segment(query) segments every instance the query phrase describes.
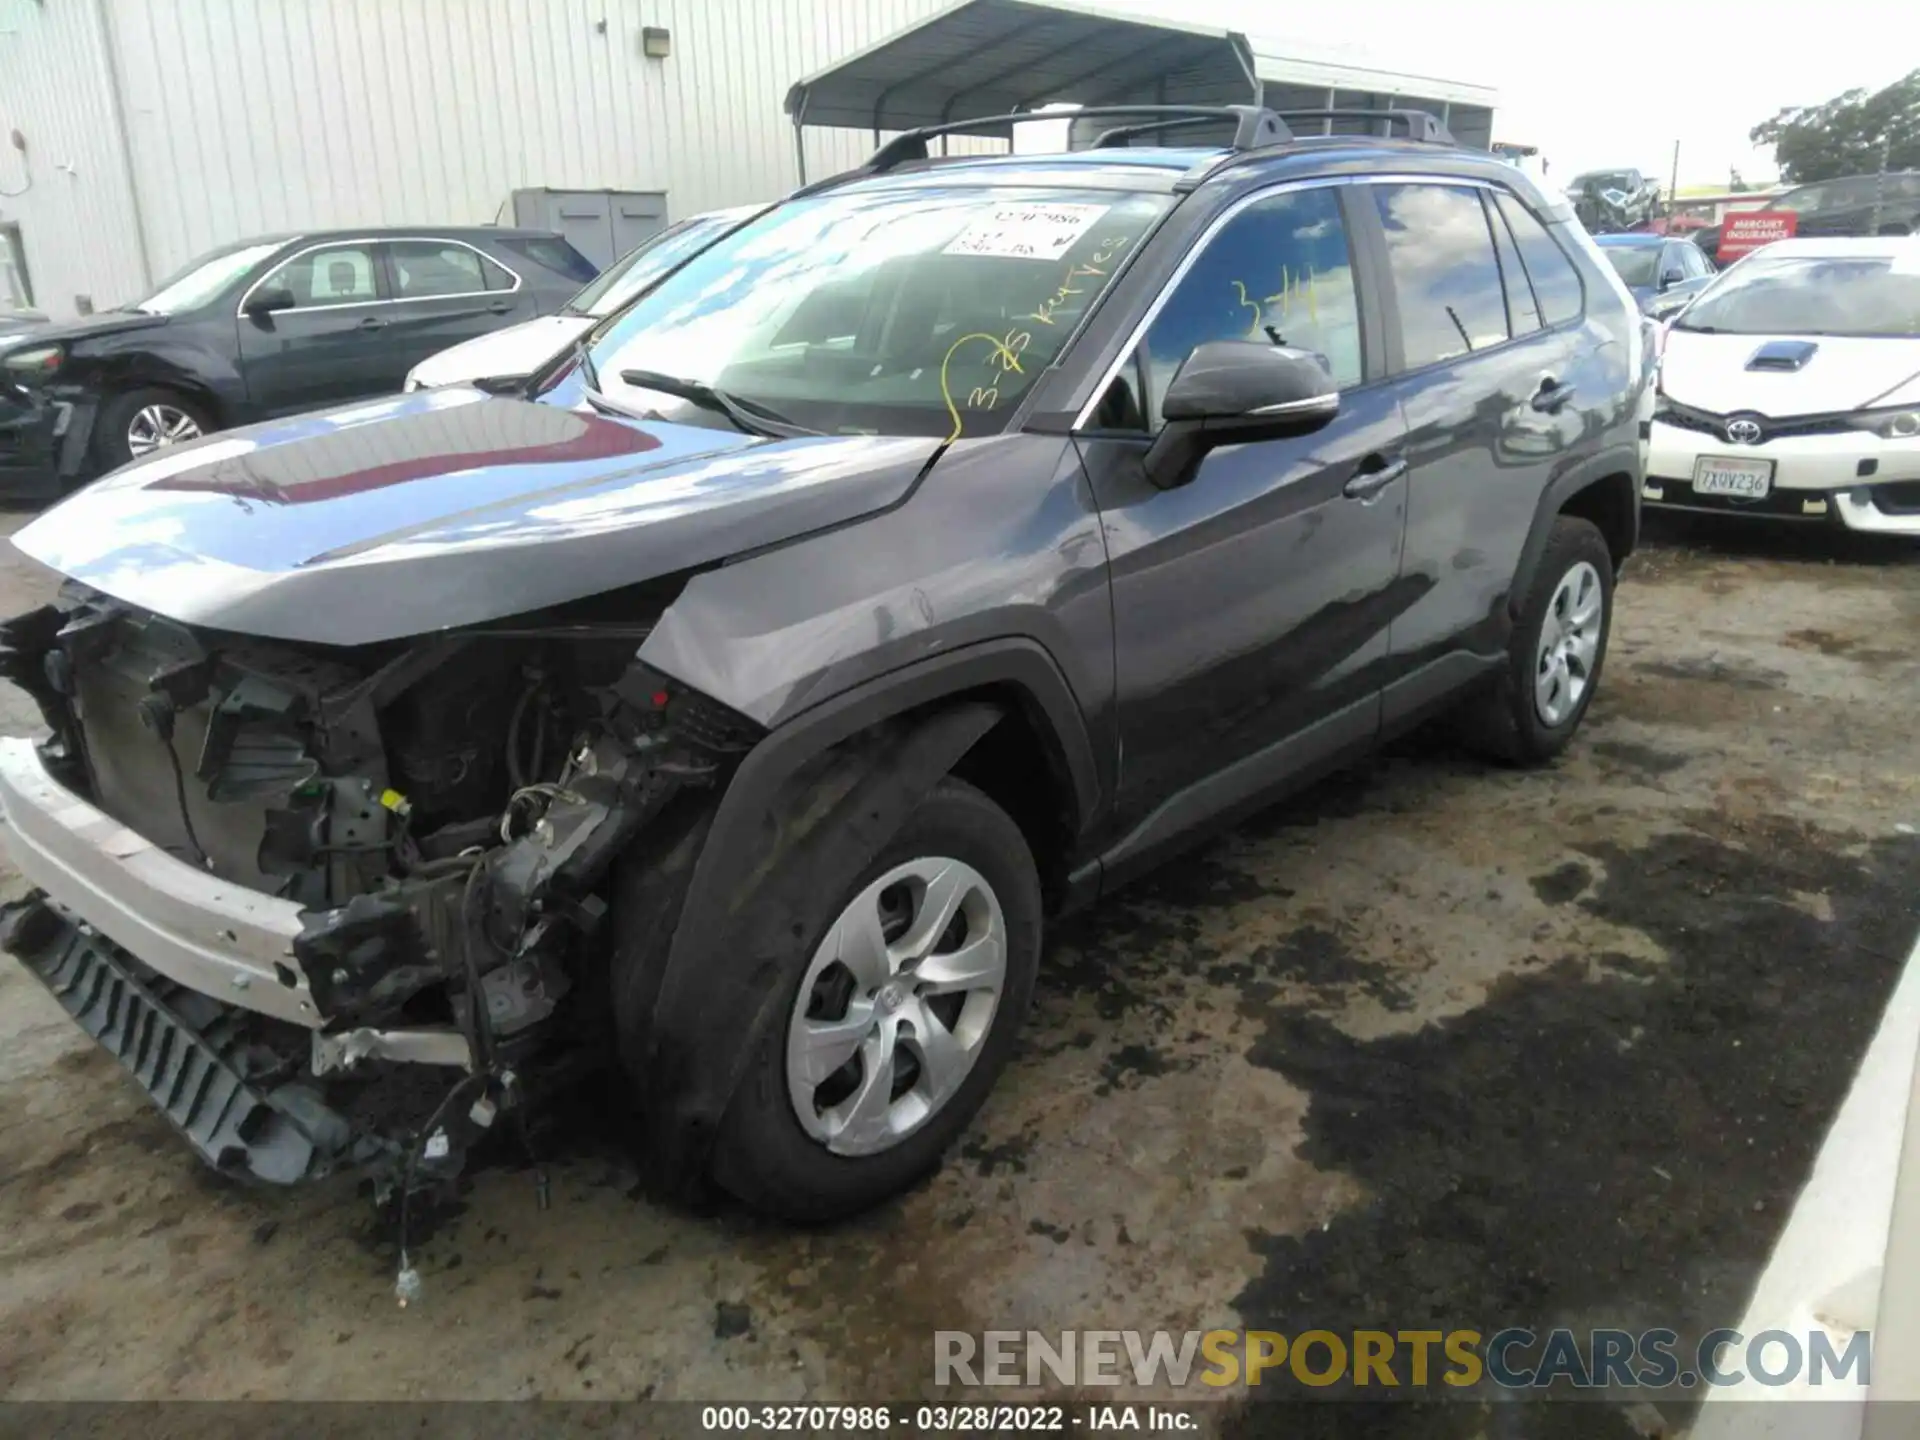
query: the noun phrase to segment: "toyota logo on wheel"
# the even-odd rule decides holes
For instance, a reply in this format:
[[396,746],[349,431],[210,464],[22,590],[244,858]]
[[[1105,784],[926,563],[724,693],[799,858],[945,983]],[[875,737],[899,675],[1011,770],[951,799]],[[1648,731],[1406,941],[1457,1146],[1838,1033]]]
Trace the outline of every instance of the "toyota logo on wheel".
[[1732,443],[1747,445],[1759,444],[1763,434],[1761,425],[1754,420],[1742,418],[1729,421],[1725,428],[1726,438]]

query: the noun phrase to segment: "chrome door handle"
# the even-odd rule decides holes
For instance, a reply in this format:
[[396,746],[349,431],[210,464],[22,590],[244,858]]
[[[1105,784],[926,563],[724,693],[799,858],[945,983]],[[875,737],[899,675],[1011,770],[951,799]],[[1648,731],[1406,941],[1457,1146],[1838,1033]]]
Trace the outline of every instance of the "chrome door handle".
[[1407,472],[1408,466],[1404,457],[1396,457],[1379,464],[1377,468],[1363,469],[1348,479],[1342,493],[1348,498],[1369,502]]
[[1530,401],[1531,408],[1540,412],[1554,414],[1564,407],[1573,396],[1575,388],[1569,384],[1562,384],[1554,377],[1549,375],[1542,378]]

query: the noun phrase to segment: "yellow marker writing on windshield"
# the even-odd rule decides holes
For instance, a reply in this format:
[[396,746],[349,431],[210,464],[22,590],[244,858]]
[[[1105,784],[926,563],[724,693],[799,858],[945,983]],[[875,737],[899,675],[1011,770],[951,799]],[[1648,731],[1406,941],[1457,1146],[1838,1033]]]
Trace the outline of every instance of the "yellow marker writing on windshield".
[[988,363],[998,365],[1003,373],[1024,373],[1019,362],[1019,350],[1024,349],[1030,338],[1022,332],[1010,332],[1004,339],[985,332],[973,332],[957,338],[948,349],[941,363],[939,379],[941,395],[952,422],[952,430],[946,438],[948,444],[960,438],[963,423],[949,386],[948,367],[955,354],[962,346],[974,341],[984,341],[994,349]]

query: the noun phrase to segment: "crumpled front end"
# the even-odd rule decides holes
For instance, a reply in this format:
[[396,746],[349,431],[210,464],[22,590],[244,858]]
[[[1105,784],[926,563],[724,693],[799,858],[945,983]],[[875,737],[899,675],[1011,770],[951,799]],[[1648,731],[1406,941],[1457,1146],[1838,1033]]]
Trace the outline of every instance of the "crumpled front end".
[[670,587],[602,599],[587,613],[550,613],[417,641],[348,648],[252,640],[185,626],[73,585],[60,601],[0,625],[0,672],[35,698],[51,732],[43,741],[0,741],[1,840],[35,891],[0,915],[0,940],[119,1061],[207,1162],[226,1172],[278,1184],[367,1169],[389,1182],[450,1173],[495,1118],[590,1056],[604,980],[601,881],[619,850],[679,792],[715,784],[759,733],[750,723],[638,666],[633,655]]

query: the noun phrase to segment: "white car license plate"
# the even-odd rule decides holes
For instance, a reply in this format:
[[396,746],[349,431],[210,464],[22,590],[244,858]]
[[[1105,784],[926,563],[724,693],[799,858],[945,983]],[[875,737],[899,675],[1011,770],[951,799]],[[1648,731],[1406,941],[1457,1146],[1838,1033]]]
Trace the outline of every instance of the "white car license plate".
[[1774,467],[1773,460],[1750,460],[1714,457],[1701,457],[1696,462],[1691,488],[1696,494],[1728,496],[1745,499],[1763,498],[1769,494]]

